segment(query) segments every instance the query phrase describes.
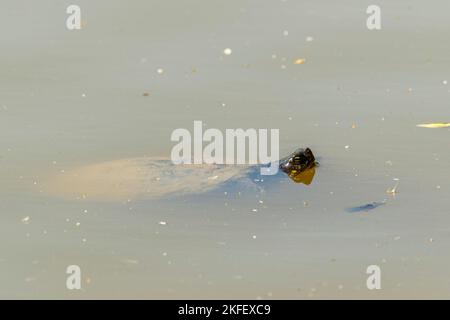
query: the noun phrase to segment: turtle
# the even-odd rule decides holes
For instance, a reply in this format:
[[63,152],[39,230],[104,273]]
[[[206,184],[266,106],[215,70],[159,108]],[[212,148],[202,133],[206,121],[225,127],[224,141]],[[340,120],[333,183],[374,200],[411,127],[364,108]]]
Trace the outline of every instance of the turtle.
[[49,194],[66,198],[77,199],[83,198],[98,201],[124,200],[131,199],[157,199],[184,195],[201,194],[216,189],[221,186],[244,182],[248,185],[255,186],[257,181],[277,179],[282,175],[289,177],[295,183],[311,184],[315,173],[315,168],[318,164],[310,148],[300,148],[278,161],[279,171],[275,176],[265,176],[260,174],[261,165],[186,164],[175,164],[168,158],[142,157],[115,160],[91,164],[64,171],[51,178],[44,187]]

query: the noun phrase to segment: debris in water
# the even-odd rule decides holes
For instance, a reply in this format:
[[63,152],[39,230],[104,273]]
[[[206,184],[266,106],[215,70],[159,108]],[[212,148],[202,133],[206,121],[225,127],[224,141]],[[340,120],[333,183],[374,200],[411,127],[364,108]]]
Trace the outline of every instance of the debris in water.
[[164,69],[160,68],[158,68],[157,71],[158,74],[163,74],[164,73]]
[[223,52],[225,55],[231,55],[232,53],[232,49],[228,48],[225,48]]
[[293,64],[296,65],[300,65],[305,63],[306,61],[307,60],[303,58],[299,58],[295,60],[294,60]]
[[417,127],[428,128],[445,128],[450,127],[450,122],[446,122],[448,123],[432,123],[422,124],[418,124]]
[[145,98],[146,97],[150,96],[150,93],[149,92],[145,92],[142,94]]
[[31,217],[27,216],[22,219],[21,220],[22,223],[27,224],[30,222],[30,218]]
[[160,220],[159,225],[167,225],[167,222],[165,221],[161,221]]
[[311,42],[315,39],[311,36],[307,36],[309,37],[306,37],[306,41],[309,42]]
[[393,195],[394,197],[397,192],[398,185],[399,183],[399,179],[397,178],[392,179],[397,182],[396,183],[395,186],[391,188],[386,191],[387,193]]

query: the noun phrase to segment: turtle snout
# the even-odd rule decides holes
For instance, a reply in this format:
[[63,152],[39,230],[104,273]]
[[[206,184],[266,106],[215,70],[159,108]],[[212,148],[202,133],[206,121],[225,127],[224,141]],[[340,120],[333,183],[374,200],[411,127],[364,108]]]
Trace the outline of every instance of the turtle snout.
[[280,170],[281,170],[286,173],[289,173],[291,169],[292,165],[289,160],[284,162],[279,165]]

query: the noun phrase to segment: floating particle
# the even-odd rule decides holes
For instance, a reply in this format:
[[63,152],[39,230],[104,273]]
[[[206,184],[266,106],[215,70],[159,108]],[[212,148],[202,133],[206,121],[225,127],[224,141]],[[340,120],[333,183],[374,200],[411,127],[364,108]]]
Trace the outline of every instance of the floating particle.
[[123,262],[127,264],[135,264],[133,265],[139,264],[139,260],[131,259],[124,259]]
[[348,149],[349,149],[349,147],[351,146],[347,145],[343,148]]
[[391,188],[386,191],[389,194],[391,194],[395,196],[395,195],[397,192],[398,185],[399,183],[399,179],[397,178],[392,179],[395,181],[397,181],[394,187]]
[[286,69],[286,65],[282,64],[284,65],[281,65],[281,69]]
[[216,175],[214,176],[208,177],[208,180],[215,180],[220,176]]
[[442,84],[443,83],[445,85],[449,84],[448,83],[447,80],[443,80]]
[[86,209],[82,212],[87,213],[88,213],[88,210]]
[[231,55],[232,53],[232,49],[228,48],[225,48],[223,51],[224,54],[227,55]]
[[305,63],[306,61],[306,59],[302,58],[298,58],[294,60],[293,63],[295,65],[300,65]]
[[86,243],[87,241],[86,237],[85,239],[84,237],[82,240],[83,243]]
[[311,42],[315,39],[311,36],[307,36],[306,39],[307,42]]
[[80,222],[76,222],[75,226],[78,227],[82,224]]
[[277,57],[277,55],[276,54],[272,54],[271,58],[272,56],[272,59],[276,59]]
[[36,280],[36,278],[32,277],[27,277],[23,280],[26,282],[31,282]]
[[167,225],[167,222],[165,221],[161,221],[160,220],[159,225]]
[[263,201],[261,200],[258,201],[260,202],[258,203],[263,204]]
[[157,71],[158,74],[163,74],[164,73],[164,69],[160,68],[158,68]]
[[252,239],[256,239],[256,235],[252,235]]
[[258,209],[254,208],[253,210],[252,208],[252,212],[258,212]]
[[432,123],[422,124],[418,124],[417,127],[428,128],[445,128],[450,127],[450,123],[449,122],[447,123]]
[[27,224],[30,222],[30,218],[31,217],[27,216],[22,219],[21,220],[22,223]]
[[146,97],[150,96],[150,93],[149,92],[145,92],[142,94],[145,98]]
[[434,241],[433,238],[430,238],[429,241],[431,243]]
[[163,256],[167,256],[167,252],[163,252],[162,254]]
[[414,90],[412,88],[408,88],[408,92],[410,93]]
[[283,33],[284,36],[288,36],[289,35],[289,31],[288,30],[284,30]]
[[292,119],[292,117],[287,117],[289,118],[287,119],[291,121]]
[[394,241],[396,241],[400,240],[401,237],[400,236],[396,236],[395,238],[394,236]]
[[354,129],[358,126],[356,124],[352,124],[351,128]]

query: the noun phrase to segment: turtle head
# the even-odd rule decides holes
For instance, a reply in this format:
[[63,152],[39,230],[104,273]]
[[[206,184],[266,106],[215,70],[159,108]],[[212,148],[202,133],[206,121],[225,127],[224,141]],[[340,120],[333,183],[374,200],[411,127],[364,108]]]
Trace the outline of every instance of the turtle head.
[[279,166],[280,169],[291,177],[299,174],[305,171],[305,170],[313,168],[317,164],[314,156],[310,148],[304,149],[299,149],[287,157],[281,160]]

